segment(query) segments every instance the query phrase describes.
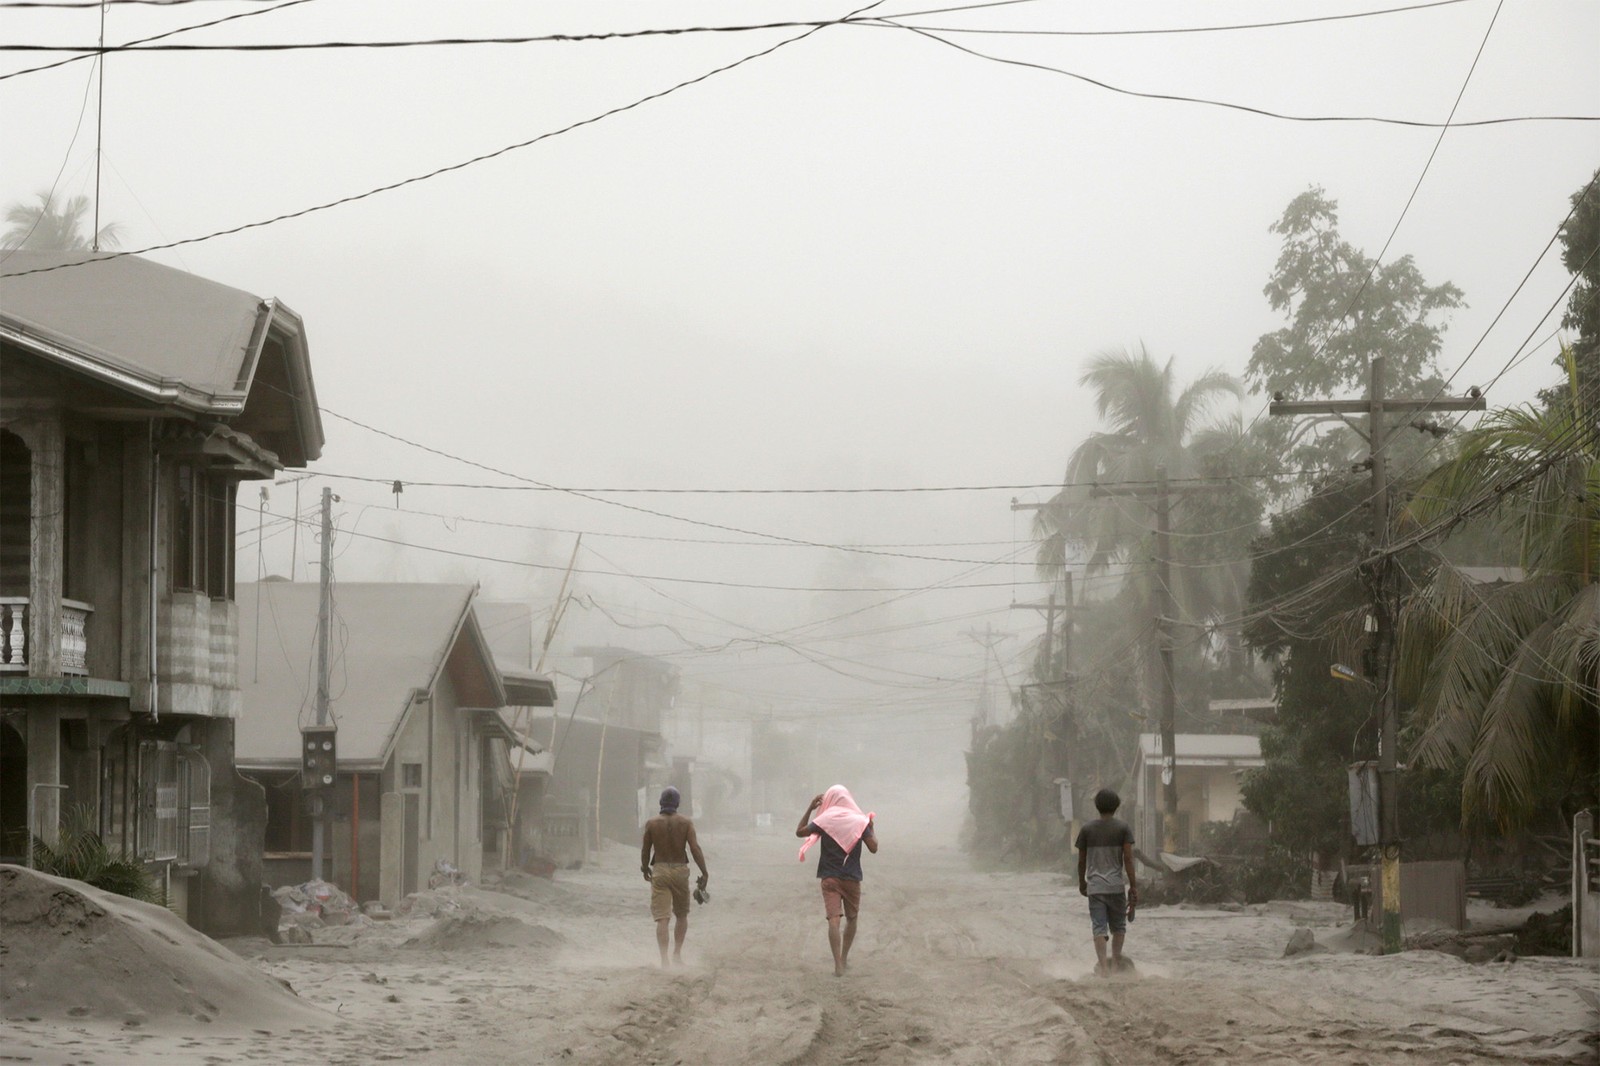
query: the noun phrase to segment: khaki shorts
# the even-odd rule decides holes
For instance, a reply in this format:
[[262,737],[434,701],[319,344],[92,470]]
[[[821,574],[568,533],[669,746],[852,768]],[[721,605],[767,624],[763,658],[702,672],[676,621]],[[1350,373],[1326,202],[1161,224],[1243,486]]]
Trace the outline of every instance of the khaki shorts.
[[661,921],[674,914],[681,918],[687,916],[690,908],[689,870],[687,864],[669,864],[657,863],[652,866],[651,887],[651,915],[654,920]]
[[844,917],[853,921],[858,917],[861,892],[861,881],[830,877],[821,879],[820,885],[825,907],[825,915],[830,921],[839,918],[842,912]]

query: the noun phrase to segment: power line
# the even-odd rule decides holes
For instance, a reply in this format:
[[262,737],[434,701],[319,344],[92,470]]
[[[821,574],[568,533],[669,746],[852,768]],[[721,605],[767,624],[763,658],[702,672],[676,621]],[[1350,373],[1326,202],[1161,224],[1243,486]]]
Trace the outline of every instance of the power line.
[[[271,225],[355,202],[454,172],[563,135],[633,109],[742,66],[819,32],[824,26],[818,26],[753,53],[632,101],[519,142],[417,175],[302,209],[196,236],[71,262],[0,275],[0,277],[13,277],[73,268],[81,265],[188,245]],[[273,10],[310,0],[289,0]],[[861,11],[883,2],[879,0]],[[14,75],[0,75],[2,80]]]
[[[1522,290],[1570,220],[1595,187],[1600,178],[1599,170],[1575,199],[1569,212],[1557,226],[1550,239],[1537,255],[1528,270],[1469,352],[1455,369],[1441,384],[1434,394],[1433,399],[1440,397],[1459,374],[1465,365],[1486,341],[1489,335]],[[1359,510],[1373,503],[1373,496],[1368,496],[1358,501],[1343,513],[1294,543],[1276,547],[1273,551],[1284,551],[1306,544],[1325,531],[1329,530]],[[1394,480],[1400,481],[1412,476],[1420,465],[1438,448],[1444,438],[1440,437],[1430,444],[1398,474]],[[1568,284],[1551,309],[1543,315],[1530,333],[1530,339],[1574,285],[1581,272],[1581,268],[1569,280]],[[1528,340],[1525,340],[1508,362],[1489,384],[1491,386],[1507,373]],[[1467,412],[1462,412],[1451,425],[1451,429],[1456,429],[1464,422]],[[1343,314],[1349,314],[1348,306]]]
[[[370,504],[375,509],[392,510],[402,514],[439,519],[448,522],[459,522],[522,530],[611,539],[620,539],[667,543],[679,543],[770,548],[796,546],[780,542],[766,540],[702,538],[621,533],[513,522],[402,507],[391,508]],[[980,547],[1018,544],[1015,539],[945,542],[858,542],[853,546],[881,548]],[[286,484],[290,482],[274,482],[274,484]]]
[[362,422],[324,407],[320,407],[321,412],[385,437],[432,454],[547,490],[559,491],[577,498],[610,506],[693,525],[786,543],[831,549],[849,553],[893,557],[904,554],[839,544],[829,544],[691,518],[603,497],[572,489],[563,489],[473,460],[452,454]]
[[98,11],[104,2],[108,7],[138,5],[154,7],[176,7],[187,4],[201,2],[268,3],[274,0],[90,0],[90,2],[73,2],[73,0],[6,0],[0,3],[0,9],[46,9]]
[[[1457,377],[1465,366],[1476,354],[1494,328],[1530,279],[1544,258],[1559,239],[1568,222],[1573,218],[1600,181],[1600,168],[1574,199],[1567,215],[1557,227],[1517,285],[1478,340],[1441,387],[1441,392]],[[1583,266],[1572,274],[1573,282],[1582,274]],[[1504,374],[1504,369],[1494,380]]]
[[[788,586],[654,575],[641,576],[629,573],[575,568],[574,573],[596,576],[620,577],[668,582],[757,590],[823,593],[899,593],[926,591],[934,586]],[[460,558],[540,570],[564,571],[564,566],[480,554],[421,544],[351,530],[344,532],[347,536]],[[986,582],[943,586],[950,589],[996,588],[1011,586],[1011,582]],[[294,519],[296,526],[310,526],[309,521]],[[1003,560],[997,563],[984,563],[982,566],[1001,565]]]
[[[755,23],[648,28],[631,30],[464,37],[407,38],[286,42],[187,44],[143,44],[136,42],[104,49],[108,52],[264,52],[368,49],[379,50],[496,45],[507,46],[547,43],[582,43],[704,34],[759,32],[779,29],[818,28],[833,25],[849,25],[901,30],[909,28],[939,32],[1034,36],[1097,37],[1169,35],[1276,28],[1371,17],[1452,5],[1467,0],[1437,0],[1433,2],[1405,7],[1310,18],[1241,24],[1162,28],[1095,30],[1045,30],[910,26],[901,24],[898,20],[917,16],[913,13],[833,19],[780,20]],[[0,44],[0,52],[100,52],[98,47],[73,45]],[[0,2],[0,8],[56,5]],[[993,6],[980,4],[948,9],[958,11]],[[90,5],[68,4],[63,6],[90,9]]]
[[40,206],[39,212],[30,226],[26,234],[0,256],[0,266],[10,259],[15,252],[23,248],[49,212],[59,186],[82,128],[91,89],[95,82],[95,74],[99,67],[101,60],[96,57],[85,83],[84,93],[72,135],[57,173]]
[[[937,32],[1014,36],[1081,37],[1156,36],[1242,31],[1290,27],[1399,14],[1455,5],[1469,0],[1434,0],[1430,2],[1406,6],[1322,16],[1248,23],[1134,29],[1084,30],[990,28],[930,26],[919,25],[915,28]],[[906,15],[881,16],[880,20],[910,17]]]
[[[284,0],[272,6],[237,13],[202,23],[181,27],[130,42],[120,47],[123,51],[136,45],[143,45],[179,34],[218,25],[240,19],[271,13],[308,2],[312,0]],[[56,68],[110,51],[116,51],[120,48],[105,49],[94,48],[83,54],[74,55],[62,60],[0,75],[0,81]]]
[[1178,94],[1149,92],[1119,86],[1064,68],[982,52],[911,24],[896,23],[904,29],[973,57],[997,63],[1058,74],[1113,93],[1142,99],[1191,104],[1236,111],[1277,120],[1310,123],[1369,123],[1428,129],[1479,127],[1535,122],[1600,122],[1600,115],[1522,115],[1444,123],[1373,115],[1296,115],[1229,101]]
[[1505,0],[1498,0],[1496,7],[1466,75],[1430,153],[1388,237],[1373,260],[1371,266],[1338,321],[1343,321],[1350,313],[1365,292],[1413,204],[1449,129],[1474,73]]
[[[1154,485],[1150,479],[1077,482],[1006,483],[927,486],[817,487],[741,488],[713,487],[574,487],[541,483],[505,484],[411,480],[340,473],[319,470],[307,473],[309,477],[321,477],[411,488],[415,487],[563,493],[684,495],[804,495],[931,494],[965,492],[1059,490],[1078,487],[1125,485]],[[1315,471],[1285,469],[1255,473],[1173,478],[1170,483],[1213,483],[1304,476]]]

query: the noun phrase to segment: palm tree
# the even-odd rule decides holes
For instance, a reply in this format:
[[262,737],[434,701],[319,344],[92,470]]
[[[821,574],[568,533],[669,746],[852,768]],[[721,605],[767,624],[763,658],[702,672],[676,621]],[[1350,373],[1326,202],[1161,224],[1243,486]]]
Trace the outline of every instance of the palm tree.
[[1546,408],[1523,407],[1496,411],[1466,435],[1459,455],[1427,477],[1408,512],[1422,523],[1448,520],[1475,506],[1490,505],[1487,518],[1519,550],[1523,579],[1494,586],[1475,585],[1446,564],[1401,616],[1399,673],[1402,691],[1416,692],[1417,730],[1414,753],[1425,765],[1463,769],[1463,817],[1492,819],[1506,829],[1532,820],[1542,800],[1595,799],[1600,718],[1597,684],[1600,664],[1600,452],[1594,411],[1583,406],[1571,350],[1567,349],[1567,394]]
[[117,222],[108,224],[92,235],[85,232],[86,219],[92,215],[92,202],[84,195],[73,196],[57,206],[53,204],[50,190],[36,193],[37,203],[18,201],[7,207],[4,217],[7,228],[0,240],[0,248],[13,249],[64,251],[86,251],[95,248],[116,247],[119,242],[121,227]]
[[[1206,420],[1220,400],[1244,395],[1241,383],[1220,371],[1208,371],[1178,391],[1171,359],[1161,366],[1141,344],[1136,350],[1112,349],[1094,355],[1078,380],[1096,393],[1097,412],[1107,428],[1091,434],[1070,455],[1062,489],[1036,515],[1037,563],[1042,577],[1054,579],[1066,569],[1070,550],[1081,552],[1089,575],[1135,558],[1151,536],[1149,509],[1128,499],[1094,496],[1095,484],[1137,482],[1152,485],[1163,465],[1170,479],[1181,480],[1218,473],[1216,463],[1242,444],[1242,425],[1236,416],[1213,423]],[[1241,588],[1238,575],[1226,573],[1227,567],[1201,565],[1204,557],[1218,558],[1202,544],[1182,536],[1183,545],[1175,554],[1174,595],[1192,619],[1216,613],[1219,597],[1236,606]],[[1125,589],[1141,602],[1153,601],[1153,575],[1147,567],[1130,570]]]

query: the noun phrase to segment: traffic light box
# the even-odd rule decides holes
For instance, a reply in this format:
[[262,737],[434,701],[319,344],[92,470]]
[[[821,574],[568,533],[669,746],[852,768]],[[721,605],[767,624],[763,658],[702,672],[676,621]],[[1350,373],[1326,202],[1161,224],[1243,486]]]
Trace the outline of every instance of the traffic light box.
[[307,790],[320,791],[333,789],[337,767],[336,746],[336,726],[330,725],[302,726],[302,787]]

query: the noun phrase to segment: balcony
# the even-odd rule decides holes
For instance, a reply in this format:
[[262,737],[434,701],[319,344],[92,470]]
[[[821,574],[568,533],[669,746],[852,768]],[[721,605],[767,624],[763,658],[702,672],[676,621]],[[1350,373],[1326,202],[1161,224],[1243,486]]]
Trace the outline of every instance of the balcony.
[[[30,601],[28,597],[0,596],[0,675],[26,675],[29,671],[28,631],[29,627]],[[94,609],[91,605],[73,600],[61,600],[60,646],[62,674],[66,676],[87,676],[88,620]]]

